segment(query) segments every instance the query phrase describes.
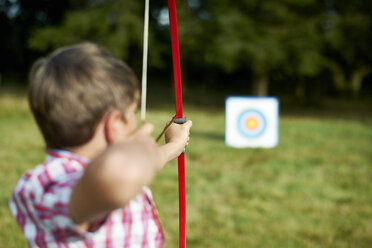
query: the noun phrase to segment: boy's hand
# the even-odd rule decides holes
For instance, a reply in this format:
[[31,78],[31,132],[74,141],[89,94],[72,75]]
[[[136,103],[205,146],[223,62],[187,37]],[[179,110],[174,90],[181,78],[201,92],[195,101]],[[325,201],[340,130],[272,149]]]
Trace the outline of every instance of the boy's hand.
[[173,123],[166,132],[165,135],[165,140],[166,144],[160,147],[159,146],[160,151],[160,155],[162,160],[163,165],[169,161],[177,157],[182,153],[184,148],[189,144],[190,137],[190,129],[192,126],[192,122],[193,121],[189,120],[183,124],[177,124]]
[[190,133],[190,130],[192,126],[192,122],[193,121],[189,120],[183,124],[175,124],[174,122],[166,132],[165,135],[165,139],[166,143],[174,143],[178,145],[179,147],[179,153],[183,152],[184,147],[188,145]]

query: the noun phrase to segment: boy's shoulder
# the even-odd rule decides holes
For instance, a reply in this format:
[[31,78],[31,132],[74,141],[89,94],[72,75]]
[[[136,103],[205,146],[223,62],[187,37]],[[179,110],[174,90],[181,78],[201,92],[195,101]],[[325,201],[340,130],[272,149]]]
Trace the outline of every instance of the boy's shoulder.
[[13,193],[23,193],[32,192],[33,195],[37,195],[42,194],[49,190],[52,190],[54,185],[62,184],[71,183],[78,180],[82,175],[88,161],[83,158],[80,158],[74,154],[62,151],[48,150],[46,160],[32,169],[27,171],[20,179],[16,185]]

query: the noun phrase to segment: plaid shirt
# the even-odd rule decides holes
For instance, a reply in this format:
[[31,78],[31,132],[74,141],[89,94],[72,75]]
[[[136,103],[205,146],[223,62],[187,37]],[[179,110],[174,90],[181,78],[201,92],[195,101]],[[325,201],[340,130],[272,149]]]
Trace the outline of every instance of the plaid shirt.
[[143,192],[135,197],[125,208],[112,211],[109,215],[95,223],[90,223],[89,231],[84,232],[79,229],[69,216],[68,207],[70,196],[74,186],[84,173],[84,169],[89,162],[88,160],[66,151],[54,150],[49,150],[46,162],[29,171],[20,179],[15,188],[9,204],[12,213],[24,233],[30,247],[92,247],[96,248],[121,247],[164,247],[164,235],[152,199],[151,191],[148,187],[144,187]]

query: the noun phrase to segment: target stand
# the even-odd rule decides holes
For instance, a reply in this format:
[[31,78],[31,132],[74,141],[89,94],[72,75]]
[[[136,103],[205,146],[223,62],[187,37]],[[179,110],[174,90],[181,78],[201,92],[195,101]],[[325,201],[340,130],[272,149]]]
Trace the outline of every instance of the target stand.
[[272,148],[278,145],[279,139],[279,100],[274,97],[261,97],[239,96],[228,96],[225,101],[226,110],[225,135],[225,141],[226,145],[239,148],[252,147]]

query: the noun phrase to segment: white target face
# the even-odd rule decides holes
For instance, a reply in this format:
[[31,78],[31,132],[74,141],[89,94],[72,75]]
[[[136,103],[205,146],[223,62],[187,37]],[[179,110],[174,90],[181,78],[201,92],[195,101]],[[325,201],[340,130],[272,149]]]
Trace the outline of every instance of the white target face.
[[238,121],[238,129],[242,135],[243,135],[249,138],[256,138],[260,136],[265,132],[266,126],[266,120],[264,116],[260,111],[256,110],[246,110],[240,114]]
[[256,147],[271,148],[277,146],[279,141],[279,102],[277,98],[273,97],[260,97],[238,96],[231,96],[226,98],[226,119],[225,141],[227,145],[238,148],[251,147]]

